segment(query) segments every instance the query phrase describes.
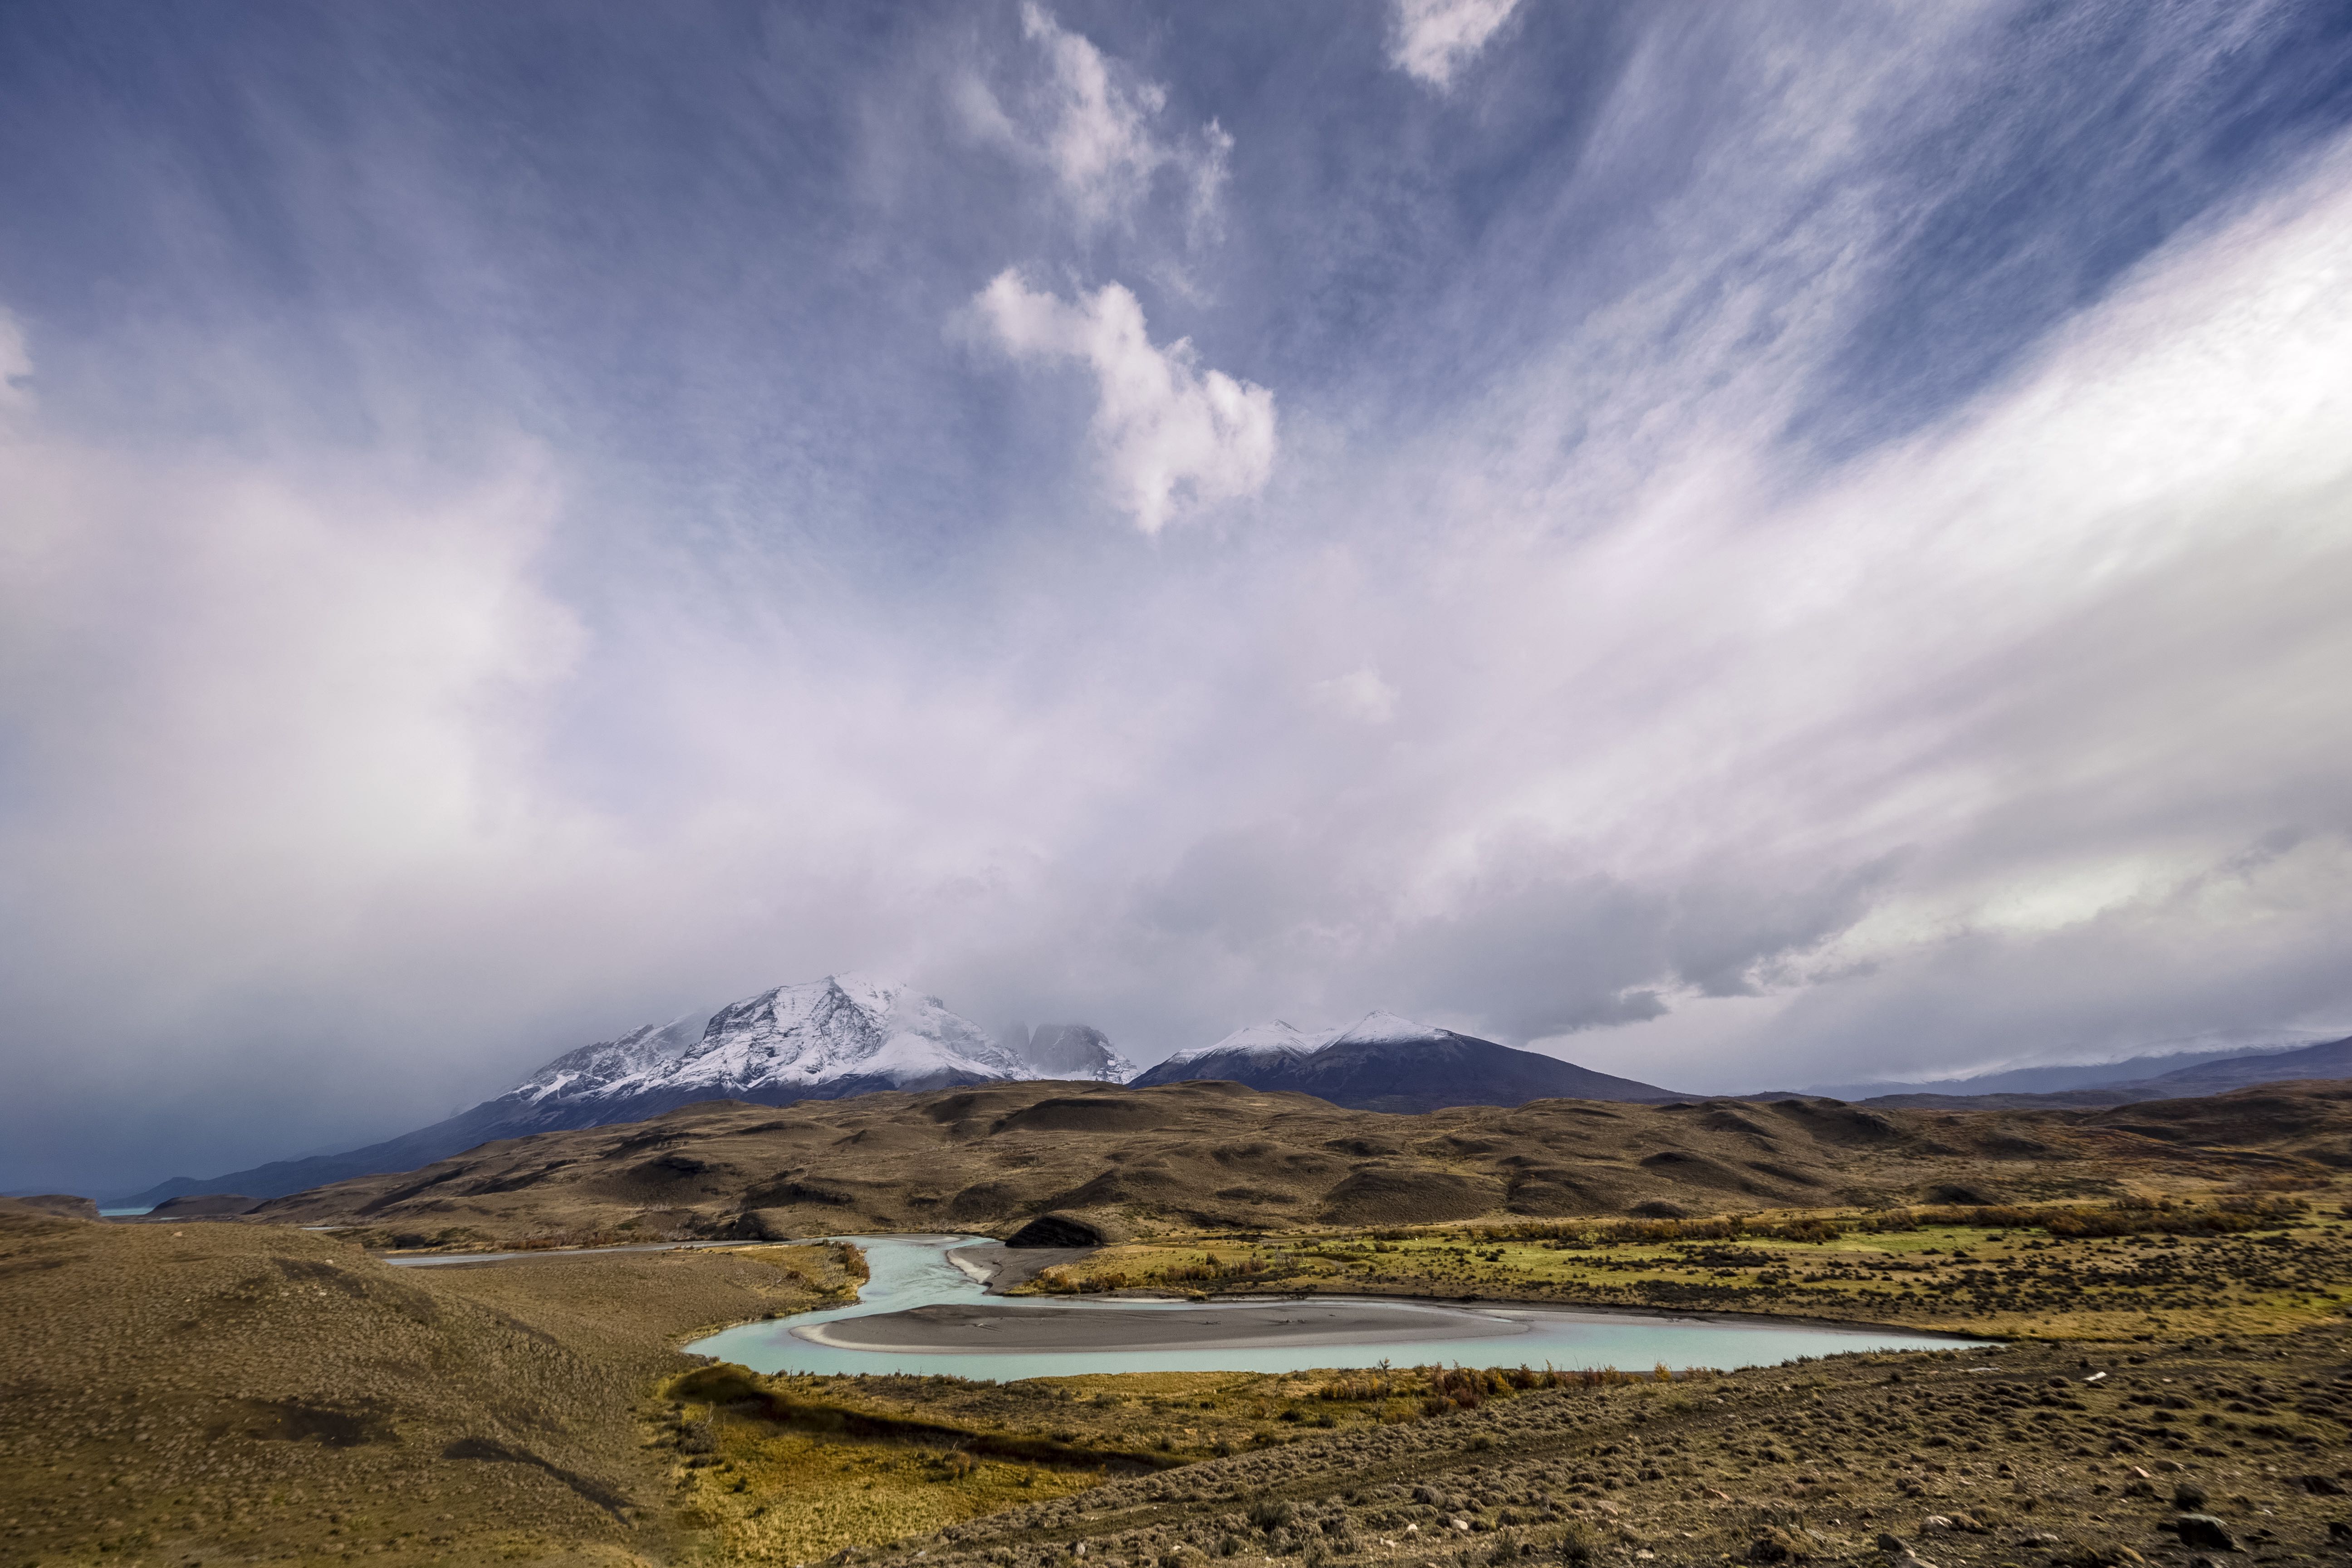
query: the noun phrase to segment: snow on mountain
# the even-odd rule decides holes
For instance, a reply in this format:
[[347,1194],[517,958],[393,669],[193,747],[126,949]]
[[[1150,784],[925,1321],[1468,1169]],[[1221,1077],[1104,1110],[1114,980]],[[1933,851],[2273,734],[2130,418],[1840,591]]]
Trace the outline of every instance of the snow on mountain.
[[1440,1040],[1447,1037],[1448,1031],[1406,1019],[1384,1010],[1374,1010],[1355,1024],[1322,1037],[1318,1049],[1344,1044],[1397,1044]]
[[593,1092],[617,1080],[645,1074],[682,1057],[701,1040],[707,1021],[698,1015],[690,1015],[666,1025],[647,1025],[618,1038],[581,1047],[548,1064],[509,1093],[533,1104],[552,1098],[566,1098]]
[[269,1163],[207,1180],[177,1176],[129,1201],[144,1205],[187,1194],[232,1192],[265,1199],[375,1172],[412,1170],[490,1141],[641,1120],[701,1100],[735,1099],[776,1105],[887,1089],[919,1090],[1044,1077],[1150,1085],[1207,1076],[1391,1111],[1464,1103],[1517,1104],[1543,1095],[1633,1100],[1674,1098],[1664,1091],[1376,1012],[1344,1029],[1309,1035],[1281,1020],[1255,1024],[1137,1074],[1100,1032],[1082,1024],[1008,1028],[1005,1045],[908,984],[845,974],[767,991],[710,1015],[652,1026],[557,1057],[511,1090],[435,1124],[360,1150]]
[[659,1100],[674,1105],[698,1099],[770,1097],[778,1092],[853,1085],[860,1089],[944,1087],[955,1083],[1029,1077],[1022,1063],[992,1042],[982,1029],[905,984],[850,974],[774,989],[730,1005],[710,1016],[690,1043],[680,1044],[688,1022],[645,1030],[561,1058],[513,1093],[564,1101]]
[[768,991],[703,1016],[655,1025],[557,1057],[515,1088],[438,1123],[345,1153],[278,1162],[207,1181],[177,1177],[138,1196],[145,1204],[189,1193],[237,1192],[256,1198],[279,1195],[369,1173],[410,1170],[490,1141],[640,1120],[698,1100],[730,1098],[772,1105],[891,1089],[920,1090],[1037,1076],[975,1026],[906,984],[846,974]]
[[[979,1026],[905,984],[854,974],[775,988],[724,1007],[702,1023],[691,1017],[641,1029],[560,1057],[500,1100],[536,1109],[657,1100],[667,1105],[715,1098],[771,1098],[792,1091],[824,1095],[887,1088],[929,1088],[977,1080],[1048,1078],[1124,1083],[1138,1072],[1100,1031],[1078,1023],[1015,1028],[1001,1044]],[[1340,1043],[1370,1044],[1439,1039],[1444,1032],[1377,1010],[1344,1029],[1309,1034],[1280,1020],[1245,1026],[1209,1047],[1175,1054],[1163,1068],[1231,1052],[1257,1068],[1295,1060]]]
[[1016,1037],[1007,1041],[1008,1047],[1026,1064],[1032,1076],[1048,1079],[1123,1083],[1139,1070],[1134,1064],[1119,1054],[1103,1032],[1085,1024],[1045,1024],[1032,1032],[1021,1027]]
[[1255,1062],[1267,1063],[1310,1054],[1330,1041],[1329,1032],[1309,1035],[1279,1019],[1244,1026],[1212,1045],[1178,1051],[1159,1064],[1163,1067],[1179,1065],[1225,1052],[1236,1053]]
[[1432,1026],[1416,1023],[1383,1010],[1375,1010],[1356,1023],[1342,1028],[1309,1033],[1279,1019],[1243,1026],[1212,1045],[1178,1051],[1167,1058],[1160,1066],[1178,1065],[1228,1052],[1235,1052],[1256,1063],[1266,1064],[1307,1056],[1341,1043],[1377,1044],[1443,1039],[1447,1032]]

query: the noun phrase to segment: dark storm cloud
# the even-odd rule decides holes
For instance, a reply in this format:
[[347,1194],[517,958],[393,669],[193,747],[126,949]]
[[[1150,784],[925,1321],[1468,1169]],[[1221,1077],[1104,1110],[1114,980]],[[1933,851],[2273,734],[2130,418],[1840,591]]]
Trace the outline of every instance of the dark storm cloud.
[[837,968],[908,972],[973,1017],[1085,1017],[1147,1061],[1260,1016],[1335,1023],[1381,1005],[1682,1087],[1735,1089],[2341,1026],[2347,921],[2352,425],[2352,42],[2333,6],[1701,6],[1415,0],[1374,16],[1359,7],[10,6],[0,25],[0,1184],[119,1186],[399,1131],[587,1039]]

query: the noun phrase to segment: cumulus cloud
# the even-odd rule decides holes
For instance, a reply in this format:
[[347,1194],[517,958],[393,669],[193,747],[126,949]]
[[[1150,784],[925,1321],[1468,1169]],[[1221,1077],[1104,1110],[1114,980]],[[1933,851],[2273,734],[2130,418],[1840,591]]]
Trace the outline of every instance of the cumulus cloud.
[[1029,288],[1017,269],[1006,269],[976,297],[981,318],[997,343],[1015,358],[1082,363],[1095,374],[1098,395],[1092,432],[1121,507],[1142,532],[1155,533],[1185,510],[1258,493],[1272,473],[1276,446],[1274,394],[1268,389],[1201,365],[1188,339],[1160,346],[1151,343],[1142,309],[1131,291],[1114,282],[1071,300]]
[[1163,174],[1181,184],[1188,222],[1196,234],[1213,224],[1221,190],[1228,178],[1233,139],[1213,118],[1189,134],[1172,134],[1162,129],[1168,90],[1110,58],[1087,38],[1061,26],[1049,11],[1028,0],[1021,7],[1022,35],[1038,52],[1043,68],[1024,73],[1003,96],[977,73],[958,79],[955,100],[971,132],[1048,171],[1084,228],[1129,220]]
[[1397,0],[1391,26],[1391,62],[1398,68],[1442,90],[1451,86],[1455,73],[1482,52],[1495,34],[1507,22],[1517,8],[1519,0]]

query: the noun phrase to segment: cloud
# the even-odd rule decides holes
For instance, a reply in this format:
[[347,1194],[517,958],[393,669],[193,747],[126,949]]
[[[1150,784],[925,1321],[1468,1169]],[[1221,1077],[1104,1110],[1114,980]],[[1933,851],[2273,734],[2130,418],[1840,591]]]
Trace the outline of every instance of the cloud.
[[[1818,321],[1853,280],[1819,275],[1786,298],[1759,279],[1738,311],[1797,329],[1748,346],[1781,370],[1776,383],[1723,374],[1707,356],[1635,389],[1682,424],[1646,435],[1643,472],[1616,483],[1585,446],[1517,441],[1576,407],[1585,363],[1617,364],[1609,331],[1651,331],[1646,312],[1561,338],[1496,393],[1390,452],[1289,456],[1326,509],[1310,547],[1251,556],[1249,592],[1226,576],[1167,612],[1255,642],[1172,772],[1223,800],[1226,818],[1139,876],[1131,904],[1090,905],[1092,973],[1108,995],[1155,973],[1190,976],[1192,1005],[1228,1023],[1278,1011],[1339,1018],[1373,1000],[1507,1039],[1547,1038],[1578,1059],[1652,1081],[1721,1089],[2113,1053],[2262,1019],[2282,1034],[2352,1027],[2352,989],[2334,952],[2352,925],[2352,826],[2338,783],[2352,763],[2352,692],[2328,672],[2352,663],[2351,511],[2352,307],[2330,282],[2352,265],[2352,146],[2274,193],[2182,236],[1963,408],[1862,458],[1815,469],[1773,438],[1827,347]],[[1358,742],[1327,724],[1301,728],[1250,680],[1301,671],[1300,710],[1325,710],[1350,668],[1411,671],[1414,700]]]
[[[1669,1005],[1753,988],[1769,1002],[1668,1069],[1645,1026],[1576,1038],[1579,1059],[1675,1083],[1755,1087],[1761,1060],[1783,1081],[1968,1066],[2126,1050],[2263,1016],[2284,1032],[2352,1025],[2352,994],[2320,955],[2352,922],[2346,807],[2328,782],[2352,764],[2347,705],[2317,672],[2352,658],[2352,629],[2326,607],[2352,591],[2352,456],[2330,432],[2352,412],[2352,311],[2328,282],[2352,265],[2352,169],[2342,148],[2277,194],[2171,246],[1971,405],[1913,438],[1790,486],[1768,447],[1653,452],[1664,483],[1632,489],[1615,523],[1529,555],[1490,545],[1460,575],[1448,630],[1474,626],[1465,664],[1503,673],[1498,684],[1453,683],[1447,755],[1476,755],[1508,788],[1438,805],[1463,846],[1423,896],[1440,908],[1492,909],[1529,846],[1611,874],[1627,903],[1602,926],[1538,902],[1512,924],[1529,950],[1471,988],[1505,1020],[1543,1028],[1546,977],[1570,982],[1552,1028],[1633,984],[1654,984]],[[1596,942],[1673,931],[1675,910],[1708,910],[1719,929],[1702,947],[1636,947],[1626,967],[1586,969]],[[1700,395],[1682,414],[1717,442],[1731,428]],[[1382,667],[1426,667],[1428,657],[1382,638]],[[1432,970],[1472,973],[1475,942]],[[1496,431],[1479,427],[1462,451],[1492,452]],[[1435,458],[1456,473],[1487,458]],[[1606,735],[1583,756],[1570,737]]]
[[1182,185],[1188,228],[1198,237],[1213,227],[1219,195],[1227,180],[1234,140],[1213,118],[1190,135],[1168,136],[1158,127],[1169,100],[1165,86],[1139,77],[1084,37],[1062,26],[1045,8],[1027,0],[1021,8],[1023,36],[1041,55],[1044,68],[1010,86],[1011,109],[982,77],[966,71],[955,81],[955,99],[968,131],[1048,171],[1085,230],[1129,221],[1164,174]]
[[1390,56],[1393,66],[1442,90],[1450,87],[1456,71],[1476,57],[1516,11],[1519,0],[1396,0]]
[[1193,508],[1256,494],[1271,475],[1276,448],[1274,394],[1266,388],[1201,366],[1188,339],[1160,347],[1151,343],[1140,305],[1130,291],[1115,282],[1070,301],[1029,288],[1016,269],[1006,269],[975,298],[982,319],[998,344],[1017,359],[1081,362],[1094,373],[1099,391],[1093,434],[1120,505],[1141,531],[1156,534],[1172,518]]
[[[2002,7],[1662,9],[1594,3],[1512,23],[1543,100],[1404,112],[1376,37],[1350,51],[1282,9],[1150,20],[1155,84],[1138,77],[1047,20],[996,60],[954,5],[874,33],[785,7],[748,33],[613,21],[625,44],[514,78],[486,10],[384,32],[330,8],[266,32],[38,36],[25,123],[54,128],[0,168],[0,267],[23,324],[0,447],[0,1184],[94,1187],[362,1142],[432,1119],[585,1040],[835,968],[904,972],[974,1017],[1081,1017],[1145,1060],[1262,1016],[1339,1023],[1378,1004],[1677,1088],[1728,1089],[2126,1049],[2185,1035],[2350,1026],[2352,602],[2352,148],[2299,144],[2277,78],[2338,60],[2284,7],[2205,31],[2160,8],[2110,7],[2059,36]],[[1195,207],[1208,110],[1244,131],[1193,296],[1150,309],[1104,279],[1152,279]],[[1886,414],[1867,370],[1949,364],[1975,366]],[[961,106],[984,146],[942,144],[937,93],[961,71],[988,85]],[[226,89],[196,100],[131,92],[156,69],[200,69]],[[1178,525],[1244,500],[1248,527]]]
[[1374,725],[1386,724],[1395,717],[1399,691],[1370,667],[1365,667],[1315,684],[1314,695],[1332,710],[1359,722]]
[[0,410],[27,408],[32,404],[32,395],[28,387],[19,384],[31,379],[33,365],[21,325],[12,313],[0,310]]
[[[11,889],[0,923],[0,974],[15,1039],[44,1043],[10,1061],[10,1079],[45,1103],[114,1107],[125,1139],[163,1147],[278,1114],[309,1115],[339,1074],[376,1088],[404,1058],[425,1079],[392,1089],[393,1103],[439,1105],[447,1089],[416,1091],[464,1065],[429,1042],[462,1036],[477,1005],[457,948],[494,940],[498,906],[533,901],[594,826],[593,814],[540,795],[530,777],[548,741],[548,704],[584,652],[584,628],[539,582],[540,561],[562,502],[544,452],[520,439],[494,441],[470,473],[420,473],[413,464],[139,447],[73,437],[31,412],[0,425],[0,733],[6,741],[0,855]],[[32,1159],[79,1161],[71,1136],[14,1096],[1,1137]],[[465,916],[413,924],[407,915],[428,886],[469,906]],[[496,963],[527,992],[534,960],[512,946]],[[421,987],[371,972],[376,963],[445,976]],[[234,1083],[215,1074],[224,1047],[242,1059]],[[357,1102],[330,1120],[369,1127],[373,1118]],[[323,986],[339,1001],[283,1005]]]

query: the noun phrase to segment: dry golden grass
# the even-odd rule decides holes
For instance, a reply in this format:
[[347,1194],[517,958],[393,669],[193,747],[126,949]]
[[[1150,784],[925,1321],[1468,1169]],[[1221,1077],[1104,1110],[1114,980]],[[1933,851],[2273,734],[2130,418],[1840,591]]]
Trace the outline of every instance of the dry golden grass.
[[[1747,1237],[1659,1242],[1527,1238],[1476,1223],[1410,1233],[1323,1231],[1129,1243],[1045,1272],[1020,1291],[1129,1289],[1251,1294],[1311,1291],[1711,1310],[1874,1322],[2024,1339],[2098,1340],[2287,1332],[2340,1320],[2352,1298],[2352,1225],[2344,1218],[2341,1188],[2316,1185],[2284,1199],[2303,1210],[2289,1222],[2242,1234],[2075,1237],[2033,1229],[1929,1224],[1849,1232],[1818,1243]],[[1900,1217],[1819,1209],[1763,1215],[1759,1222],[1798,1228],[1807,1219],[1850,1226],[1911,1222]]]
[[712,1413],[706,1406],[688,1405],[680,1413],[687,1426],[709,1426],[711,1450],[679,1476],[677,1497],[680,1521],[700,1537],[699,1552],[719,1562],[805,1562],[840,1551],[931,1531],[1025,1502],[1067,1495],[1100,1485],[1102,1472],[970,1458],[950,1448],[910,1444],[839,1440]]
[[635,1561],[673,1551],[668,1468],[639,1446],[638,1411],[658,1376],[688,1364],[670,1347],[690,1330],[831,1300],[844,1278],[822,1247],[766,1258],[688,1253],[436,1271],[394,1269],[332,1239],[285,1228],[226,1225],[126,1226],[0,1215],[0,1563],[331,1561],[385,1551],[419,1563]]
[[[1870,1555],[1868,1521],[1915,1530],[1927,1507],[1972,1510],[1986,1531],[1937,1543],[1938,1563],[2041,1563],[2085,1541],[2124,1542],[2161,1562],[2147,1527],[2162,1513],[2119,1465],[2182,1465],[2258,1544],[2305,1552],[2343,1442],[2340,1322],[2352,1278],[2335,1172],[2352,1163],[2352,1088],[2305,1088],[2098,1112],[1871,1115],[1836,1105],[1533,1106],[1388,1118],[1211,1085],[1142,1091],[1015,1087],[790,1108],[697,1107],[644,1124],[505,1143],[401,1179],[353,1184],[276,1206],[395,1233],[517,1236],[1006,1227],[1045,1205],[1080,1210],[1139,1238],[1071,1275],[1198,1287],[1204,1253],[1265,1264],[1216,1283],[1836,1316],[2078,1342],[2010,1351],[1987,1375],[1924,1355],[1744,1374],[1699,1386],[1500,1391],[1462,1414],[1427,1415],[1437,1388],[1225,1374],[1037,1380],[1004,1387],[898,1378],[799,1391],[866,1414],[1077,1450],[1047,1464],[962,1452],[949,1439],[842,1439],[658,1393],[688,1363],[674,1348],[699,1330],[839,1300],[856,1270],[824,1247],[545,1258],[488,1268],[395,1271],[333,1237],[265,1223],[100,1226],[0,1205],[0,1565],[331,1561],[382,1554],[421,1563],[801,1563],[844,1551],[1065,1568],[1078,1540],[1125,1565],[1191,1552],[1484,1566],[1504,1562],[1488,1535],[1559,1552],[1654,1551],[1660,1567],[1746,1554],[1767,1530],[1799,1556]],[[1536,1232],[1533,1223],[1658,1206],[1800,1222],[1916,1201],[2207,1200],[2233,1188],[2305,1203],[2295,1224],[2244,1236],[2068,1239],[2013,1226],[1670,1242]],[[1251,1524],[1249,1498],[1290,1499],[1297,1520]],[[1151,1479],[1117,1479],[1118,1467],[1196,1461]]]
[[558,1237],[791,1236],[943,1229],[1007,1233],[1045,1209],[1084,1214],[1118,1237],[1232,1228],[1373,1227],[1513,1218],[1883,1205],[1927,1201],[2042,1201],[2115,1196],[2141,1183],[2168,1189],[2252,1179],[2322,1180],[2352,1163],[2352,1085],[2319,1085],[2096,1111],[1876,1111],[1831,1101],[1706,1102],[1655,1107],[1562,1100],[1401,1116],[1343,1110],[1307,1097],[1201,1083],[1133,1090],[1114,1086],[1023,1084],[767,1108],[723,1102],[688,1107],[646,1122],[509,1140],[404,1175],[370,1177],[265,1205],[264,1220],[359,1225],[382,1241],[456,1246]]
[[[678,1338],[711,1325],[835,1299],[851,1277],[829,1247],[558,1258],[439,1271],[394,1271],[320,1237],[254,1226],[129,1227],[0,1219],[0,1282],[12,1310],[0,1348],[0,1564],[325,1561],[383,1553],[421,1563],[794,1563],[886,1548],[1008,1568],[1055,1568],[1081,1538],[1121,1563],[1193,1552],[1429,1562],[1430,1531],[1473,1540],[1467,1568],[1497,1562],[1490,1537],[1553,1551],[1590,1539],[1671,1564],[1742,1554],[1772,1530],[1820,1557],[1866,1552],[1875,1528],[1914,1532],[1928,1510],[1963,1511],[1985,1531],[1937,1542],[1937,1563],[1999,1565],[2054,1525],[2071,1543],[2126,1543],[2161,1562],[2148,1530],[2163,1517],[2127,1466],[2172,1465],[2213,1490],[2240,1530],[2292,1545],[2318,1526],[2305,1477],[2328,1481],[2345,1435],[2340,1324],[2258,1339],[2009,1351],[1985,1374],[1939,1354],[1860,1358],[1685,1383],[1525,1391],[1502,1379],[1401,1370],[1376,1388],[1361,1374],[1171,1373],[1043,1379],[1002,1385],[908,1377],[766,1380],[802,1402],[1100,1455],[1041,1464],[959,1449],[959,1441],[832,1438],[763,1418],[758,1409],[661,1397]],[[2030,1240],[1933,1229],[1812,1247],[1813,1256],[1980,1264]],[[2260,1285],[2237,1262],[2305,1269],[2307,1245],[2341,1246],[2334,1216],[2238,1250],[2189,1252],[2216,1294]],[[1481,1247],[1484,1271],[1591,1266],[1591,1258],[1516,1244]],[[1371,1253],[1381,1267],[1460,1265],[1452,1237]],[[1361,1261],[1339,1237],[1286,1250],[1318,1269]],[[1663,1277],[1657,1247],[1626,1247],[1613,1281]],[[1297,1519],[1268,1528],[1246,1521],[1250,1498],[1289,1500]],[[1185,1467],[1144,1479],[1127,1457]]]

